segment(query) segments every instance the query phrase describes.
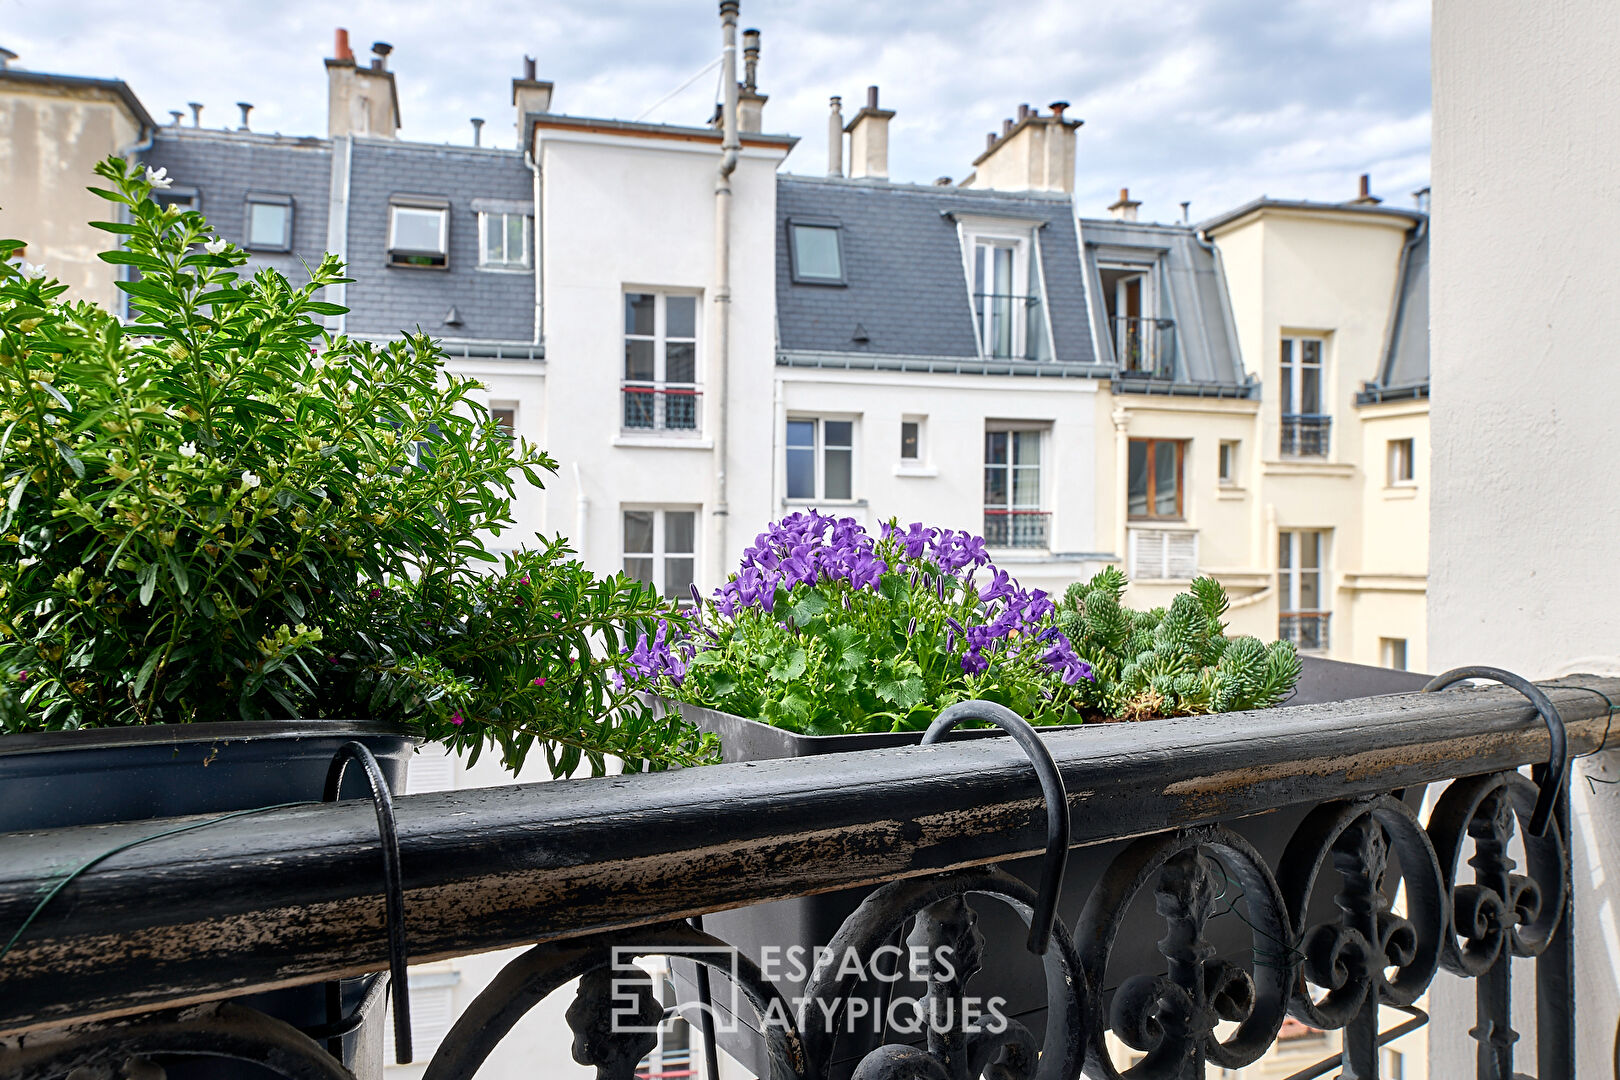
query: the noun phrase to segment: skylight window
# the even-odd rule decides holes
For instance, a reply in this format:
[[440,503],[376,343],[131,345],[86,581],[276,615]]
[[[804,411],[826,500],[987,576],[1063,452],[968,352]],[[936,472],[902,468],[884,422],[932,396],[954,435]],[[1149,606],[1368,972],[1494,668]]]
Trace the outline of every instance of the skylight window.
[[798,283],[841,285],[846,284],[841,247],[841,228],[837,223],[819,222],[789,221],[793,280]]

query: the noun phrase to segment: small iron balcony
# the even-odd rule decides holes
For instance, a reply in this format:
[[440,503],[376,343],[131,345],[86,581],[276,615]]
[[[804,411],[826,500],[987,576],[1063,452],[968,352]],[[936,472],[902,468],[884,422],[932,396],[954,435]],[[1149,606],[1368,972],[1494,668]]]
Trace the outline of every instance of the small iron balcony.
[[1327,612],[1285,612],[1279,615],[1278,639],[1292,642],[1301,652],[1321,652],[1329,648],[1330,642],[1329,634],[1331,614]]
[[1284,457],[1328,457],[1331,441],[1331,416],[1319,414],[1285,414],[1282,418],[1280,452]]
[[697,433],[700,425],[699,406],[702,392],[692,384],[674,384],[668,385],[644,382],[625,382],[622,387],[623,405],[623,428],[627,431],[667,431],[683,433]]
[[1048,526],[1051,512],[1029,509],[986,508],[984,512],[984,536],[987,546],[993,548],[1044,548],[1048,546]]
[[1110,317],[1110,327],[1117,359],[1123,374],[1129,376],[1171,380],[1175,375],[1176,356],[1175,324],[1173,319],[1129,316]]

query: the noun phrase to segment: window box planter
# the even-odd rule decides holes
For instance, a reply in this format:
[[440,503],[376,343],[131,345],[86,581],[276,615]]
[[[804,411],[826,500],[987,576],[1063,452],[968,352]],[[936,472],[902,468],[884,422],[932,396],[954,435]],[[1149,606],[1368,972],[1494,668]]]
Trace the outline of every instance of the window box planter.
[[[827,943],[873,888],[857,888],[706,915],[703,928],[758,962],[766,948],[811,950]],[[984,967],[970,985],[976,997],[1005,997],[1004,1012],[1038,1034],[1043,1029],[1046,993],[1040,962],[1026,951],[1027,927],[1012,910],[994,902],[976,904],[979,931],[985,936]],[[920,732],[806,736],[734,715],[679,702],[663,702],[703,730],[719,735],[727,763],[905,747],[920,744]],[[1418,690],[1428,681],[1425,675],[1303,657],[1303,674],[1289,705],[1302,705]],[[1157,942],[1164,933],[1163,919],[1139,898],[1129,912],[1112,954],[1111,971],[1139,973],[1163,969]],[[1089,846],[1071,854],[1058,907],[1059,918],[1073,928],[1093,887],[1128,841]],[[1227,823],[1274,865],[1303,819],[1314,807],[1312,803]],[[759,1076],[767,1073],[766,1042],[751,1011],[745,1010],[736,1025],[722,1024],[717,1040],[721,1048]],[[1240,918],[1230,915],[1211,920],[1205,933],[1223,957],[1241,957],[1252,949],[1253,933]],[[833,1075],[844,1076],[879,1040],[874,1032],[868,1038],[841,1036]],[[698,996],[692,965],[678,961],[672,964],[679,1001],[696,1001]],[[1038,889],[1042,859],[1035,857],[1003,863],[1002,868]],[[1337,915],[1330,890],[1319,890],[1312,902],[1313,921],[1328,921]],[[1101,725],[1038,728],[1049,737],[1085,739]],[[729,985],[716,973],[712,994],[717,1014],[728,1017]],[[789,1001],[802,994],[806,980],[778,979],[778,988]],[[949,738],[1001,737],[995,729],[957,729]],[[920,997],[923,986],[901,982],[892,989],[895,996]],[[1415,811],[1422,800],[1422,790],[1409,788],[1404,798]],[[859,991],[866,998],[880,997],[884,987],[875,983]],[[1391,874],[1383,886],[1392,897],[1399,880]],[[779,958],[775,968],[781,973],[787,964]]]
[[[321,801],[330,764],[341,745],[354,740],[370,748],[393,792],[403,792],[409,760],[419,739],[382,723],[305,721],[297,722],[234,722],[106,728],[0,736],[0,834],[194,815],[217,815],[293,802]],[[316,984],[243,997],[241,1003],[302,1028],[326,1022],[326,985]],[[163,1060],[171,1080],[259,1080],[280,1075],[256,1065],[220,1059]],[[375,1008],[360,1028],[342,1039],[345,1063],[383,1059],[384,1011]],[[370,798],[362,770],[350,768],[344,776],[341,798]],[[342,982],[345,1015],[359,1005],[367,980],[352,979]]]

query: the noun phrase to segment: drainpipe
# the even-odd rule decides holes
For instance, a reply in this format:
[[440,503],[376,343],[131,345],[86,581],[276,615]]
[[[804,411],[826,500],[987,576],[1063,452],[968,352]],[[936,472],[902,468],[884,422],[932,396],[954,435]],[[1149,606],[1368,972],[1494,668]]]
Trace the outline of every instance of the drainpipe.
[[533,326],[533,345],[538,346],[543,343],[542,329],[543,281],[541,264],[542,244],[541,174],[531,132],[529,147],[525,150],[524,159],[532,174],[533,226],[532,250],[534,285]]
[[729,513],[727,471],[728,436],[727,432],[731,294],[730,281],[730,244],[732,197],[731,179],[741,155],[737,121],[738,97],[736,43],[739,0],[720,0],[720,14],[723,33],[722,82],[724,94],[722,109],[722,154],[716,177],[716,267],[714,320],[715,360],[715,449],[716,461],[713,553],[714,585],[725,580],[727,523]]
[[[1115,492],[1122,493],[1127,491],[1129,480],[1129,413],[1122,403],[1116,402],[1111,417],[1115,432]],[[1129,549],[1128,508],[1116,497],[1114,501],[1114,548],[1128,576],[1133,572]]]
[[576,492],[575,522],[572,539],[574,548],[581,558],[590,563],[587,539],[587,530],[590,500],[584,488],[579,464],[577,460],[572,463]]

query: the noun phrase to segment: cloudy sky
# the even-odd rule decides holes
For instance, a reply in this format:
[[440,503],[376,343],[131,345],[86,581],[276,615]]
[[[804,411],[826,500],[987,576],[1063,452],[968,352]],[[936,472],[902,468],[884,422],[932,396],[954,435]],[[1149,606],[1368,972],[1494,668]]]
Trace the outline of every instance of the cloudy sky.
[[[1144,218],[1175,220],[1188,199],[1195,220],[1258,196],[1343,200],[1353,195],[1357,174],[1371,172],[1375,193],[1402,207],[1427,180],[1430,124],[1428,0],[1030,0],[941,0],[925,5],[859,0],[743,0],[743,24],[764,32],[760,85],[770,95],[765,127],[802,136],[786,167],[799,173],[825,172],[827,96],[858,106],[869,83],[881,86],[882,105],[898,112],[891,129],[891,177],[920,182],[966,175],[986,136],[1020,104],[1067,100],[1081,119],[1076,185],[1083,213],[1101,213],[1122,185],[1143,201]],[[537,57],[540,77],[556,82],[555,110],[578,115],[701,124],[711,111],[718,81],[712,68],[654,110],[647,111],[718,56],[719,27],[712,0],[466,0],[354,0],[344,3],[290,0],[0,0],[0,40],[31,70],[124,78],[158,119],[193,100],[205,103],[204,125],[236,125],[235,101],[253,101],[255,129],[325,134],[324,58],[331,55],[333,27],[345,26],[362,57],[375,39],[392,42],[406,139],[469,143],[471,116],[487,119],[486,143],[514,145],[509,86],[526,53]]]

